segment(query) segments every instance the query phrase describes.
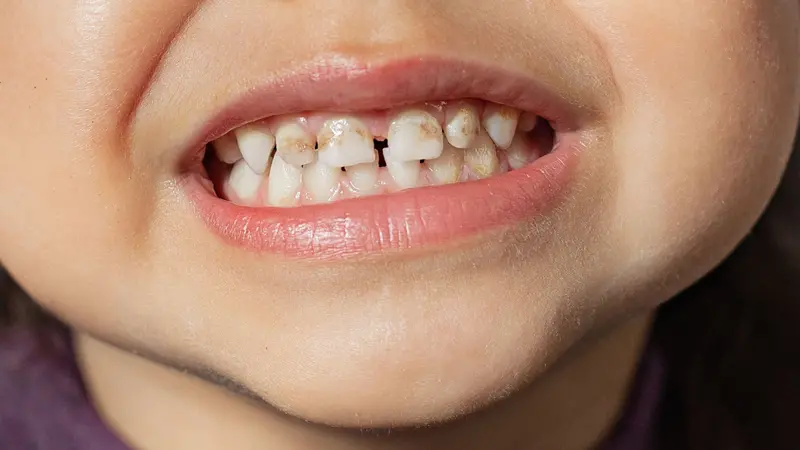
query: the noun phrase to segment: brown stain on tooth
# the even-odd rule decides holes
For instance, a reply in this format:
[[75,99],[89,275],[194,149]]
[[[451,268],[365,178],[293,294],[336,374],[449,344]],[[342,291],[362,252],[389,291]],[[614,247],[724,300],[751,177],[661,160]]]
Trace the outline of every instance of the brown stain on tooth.
[[441,134],[441,128],[436,124],[434,125],[431,120],[427,120],[420,124],[420,137],[423,139],[438,139]]
[[313,145],[311,145],[305,140],[297,138],[298,139],[286,139],[279,142],[278,148],[285,152],[292,153],[299,153],[307,151],[313,149]]

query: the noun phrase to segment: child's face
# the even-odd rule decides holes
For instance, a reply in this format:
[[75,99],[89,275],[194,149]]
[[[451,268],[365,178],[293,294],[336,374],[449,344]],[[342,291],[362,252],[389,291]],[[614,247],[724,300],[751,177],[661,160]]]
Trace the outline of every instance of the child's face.
[[[763,209],[784,168],[798,116],[798,2],[793,0],[618,0],[506,1],[464,0],[329,1],[63,0],[54,2],[6,1],[0,26],[0,260],[35,298],[78,330],[198,373],[215,373],[304,418],[347,425],[356,410],[376,424],[447,417],[537,374],[580,340],[629,314],[654,307],[703,275],[735,246]],[[526,168],[479,181],[327,206],[301,206],[293,210],[251,209],[217,200],[199,183],[203,166],[189,161],[200,145],[235,126],[281,113],[353,110],[356,118],[410,99],[435,101],[460,96],[502,100],[553,120],[560,148]],[[347,177],[356,170],[336,168],[329,176]],[[292,189],[292,174],[276,189]]]

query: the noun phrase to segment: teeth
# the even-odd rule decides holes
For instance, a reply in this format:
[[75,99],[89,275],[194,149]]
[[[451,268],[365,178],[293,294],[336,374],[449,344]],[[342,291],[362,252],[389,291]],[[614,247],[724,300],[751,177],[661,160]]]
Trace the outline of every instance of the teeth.
[[520,111],[506,106],[489,103],[486,107],[483,118],[483,126],[491,138],[499,148],[506,149],[510,146],[516,132],[520,115]]
[[297,205],[299,198],[299,192],[303,179],[303,169],[294,166],[285,162],[280,155],[276,154],[273,160],[268,181],[268,204],[272,206],[278,206],[285,207]]
[[334,201],[340,191],[340,183],[342,175],[341,168],[329,166],[321,162],[316,162],[305,167],[303,171],[303,184],[310,197],[311,203],[319,203]]
[[219,160],[227,164],[233,164],[242,159],[242,155],[239,149],[235,136],[229,133],[228,133],[213,142],[212,145]]
[[496,147],[494,143],[486,133],[481,133],[478,138],[478,141],[476,146],[465,151],[464,157],[466,164],[472,171],[478,179],[486,178],[497,173],[499,169],[499,160],[497,154]]
[[379,162],[377,156],[372,163],[366,163],[348,167],[346,168],[346,172],[349,179],[352,189],[357,196],[369,195],[375,193],[378,187],[379,167]]
[[446,143],[444,150],[440,157],[432,160],[426,160],[425,164],[430,171],[432,178],[436,184],[451,184],[459,181],[463,170],[464,162],[464,151],[456,148]]
[[264,125],[258,124],[251,124],[243,127],[239,128],[234,131],[243,158],[254,172],[261,174],[265,173],[267,169],[270,156],[275,144],[275,138]]
[[318,154],[319,161],[333,167],[344,167],[373,162],[375,157],[373,138],[368,128],[358,119],[349,117],[345,118],[328,120],[322,127],[317,138],[319,147]]
[[245,205],[252,205],[257,198],[260,187],[265,179],[264,175],[255,173],[243,159],[234,164],[228,179],[228,185],[238,199]]
[[478,108],[476,106],[466,102],[460,102],[447,105],[445,115],[446,119],[445,134],[450,144],[457,148],[464,149],[473,144],[479,133],[480,129],[480,121]]
[[533,151],[530,145],[522,135],[516,135],[510,147],[506,151],[508,158],[509,165],[512,169],[517,170],[523,167],[533,160]]
[[297,166],[301,166],[313,163],[316,159],[315,144],[315,137],[303,126],[296,123],[288,123],[278,127],[275,137],[276,141],[277,151],[285,162]]
[[389,129],[388,138],[389,146],[384,152],[384,156],[398,162],[439,158],[443,150],[443,134],[441,126],[434,116],[423,110],[408,110],[397,115],[392,121]]
[[539,118],[534,113],[525,112],[520,116],[519,122],[518,129],[524,133],[528,133],[532,131],[536,126],[538,122]]
[[397,161],[386,159],[387,169],[399,189],[407,189],[417,187],[419,179],[421,164],[419,160],[405,161]]

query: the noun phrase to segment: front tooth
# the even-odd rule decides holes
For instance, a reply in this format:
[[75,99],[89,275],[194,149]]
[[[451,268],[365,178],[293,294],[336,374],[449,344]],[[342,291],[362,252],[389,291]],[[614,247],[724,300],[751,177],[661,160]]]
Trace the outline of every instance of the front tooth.
[[238,199],[246,206],[252,205],[257,198],[259,190],[264,180],[264,175],[255,173],[244,160],[240,160],[233,166],[228,179],[228,185]]
[[379,161],[376,155],[375,161],[348,167],[345,169],[350,182],[352,189],[357,196],[369,195],[374,193],[378,190],[379,167]]
[[241,152],[244,159],[254,172],[261,174],[265,173],[267,169],[270,156],[275,144],[275,138],[264,124],[251,124],[239,128],[234,131]]
[[498,172],[499,168],[499,161],[495,144],[489,136],[485,133],[481,133],[475,146],[465,151],[464,157],[466,165],[471,169],[478,179],[486,178]]
[[316,158],[314,136],[303,126],[297,123],[289,123],[279,126],[275,136],[276,140],[276,152],[280,154],[283,160],[288,163],[297,166],[301,166],[313,163]]
[[452,146],[462,149],[468,148],[474,142],[478,135],[480,130],[480,121],[478,108],[474,105],[466,102],[456,102],[458,103],[448,104],[446,110],[445,115],[446,119],[445,132],[447,139]]
[[523,167],[533,160],[533,149],[522,135],[517,135],[514,139],[510,147],[506,151],[508,158],[509,165],[512,169],[517,170]]
[[317,138],[318,144],[318,157],[320,161],[332,167],[344,167],[373,162],[375,157],[373,138],[368,128],[360,120],[350,117],[328,120],[322,127]]
[[520,114],[519,110],[502,105],[489,103],[486,107],[484,114],[482,123],[484,128],[495,143],[499,148],[506,149],[510,146],[517,129]]
[[268,196],[267,200],[269,205],[286,207],[291,206],[295,206],[298,202],[298,197],[299,191],[302,185],[303,175],[303,169],[287,163],[280,156],[276,154],[273,160],[268,181]]
[[333,201],[340,192],[340,184],[342,173],[341,168],[329,166],[321,161],[307,165],[303,170],[303,184],[310,197],[312,203],[320,203]]
[[397,115],[391,122],[388,135],[389,146],[384,152],[384,156],[397,162],[432,159],[438,158],[443,150],[443,133],[440,124],[432,114],[421,110],[407,110]]
[[425,164],[431,172],[431,175],[436,184],[450,184],[458,182],[460,179],[464,164],[464,151],[456,148],[451,145],[445,144],[444,151],[440,157],[432,160],[426,160]]
[[386,159],[386,165],[389,173],[394,180],[399,189],[407,189],[417,187],[419,179],[421,164],[419,160],[405,161],[397,161]]
[[212,144],[218,159],[224,163],[229,164],[234,164],[242,159],[242,155],[239,149],[235,135],[228,133],[217,139]]

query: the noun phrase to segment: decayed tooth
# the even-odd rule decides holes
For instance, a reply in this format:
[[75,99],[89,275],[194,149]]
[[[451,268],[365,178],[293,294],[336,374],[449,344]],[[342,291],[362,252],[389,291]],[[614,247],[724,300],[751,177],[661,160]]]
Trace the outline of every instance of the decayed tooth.
[[466,164],[479,179],[486,178],[493,175],[499,171],[499,161],[495,144],[489,136],[484,132],[479,135],[477,143],[474,147],[466,150],[464,156]]
[[370,195],[376,192],[378,188],[379,168],[379,162],[377,156],[372,163],[366,163],[348,167],[346,169],[346,173],[349,179],[352,189],[356,196]]
[[257,198],[260,187],[264,180],[265,176],[254,172],[244,160],[240,160],[234,164],[228,179],[228,185],[238,199],[247,205],[251,205]]
[[372,162],[375,160],[373,137],[365,124],[356,118],[344,117],[345,118],[332,119],[325,122],[320,131],[317,138],[318,144],[318,160],[332,167],[343,167]]
[[533,150],[528,141],[521,135],[517,135],[514,139],[510,147],[506,151],[508,158],[509,165],[512,169],[517,170],[523,167],[533,160]]
[[464,162],[464,151],[446,143],[442,155],[438,158],[431,160],[426,160],[425,164],[430,171],[433,181],[437,184],[451,184],[459,181],[463,170]]
[[333,201],[340,192],[340,183],[342,175],[341,168],[329,166],[321,161],[307,165],[303,170],[303,184],[306,191],[310,196],[311,203],[320,203]]
[[457,148],[464,149],[468,148],[473,144],[479,133],[480,129],[480,120],[478,108],[474,105],[466,102],[458,102],[447,105],[445,113],[445,134],[450,144]]
[[277,131],[275,135],[276,141],[276,152],[280,154],[283,160],[288,163],[297,166],[301,166],[313,163],[316,159],[315,144],[316,142],[314,136],[303,126],[297,123],[287,123],[278,127]]
[[484,128],[491,138],[499,148],[506,149],[510,146],[516,132],[520,115],[520,111],[516,109],[502,105],[488,103],[485,109],[482,122]]
[[295,206],[298,202],[299,191],[302,185],[303,177],[303,169],[287,163],[277,153],[273,159],[268,181],[268,195],[267,201],[269,205],[282,207]]
[[384,153],[387,169],[399,189],[407,189],[417,187],[421,168],[421,164],[419,160],[405,161],[397,161],[387,158]]
[[396,162],[439,158],[443,150],[443,133],[440,124],[432,114],[422,110],[412,109],[400,113],[393,118],[389,127],[388,140],[389,147],[384,150],[384,156]]
[[251,124],[239,128],[234,131],[242,156],[254,172],[261,174],[266,172],[268,165],[269,159],[275,144],[275,138],[266,126],[262,124]]
[[242,155],[239,149],[236,138],[233,134],[227,133],[211,143],[219,160],[227,164],[234,164],[242,159]]

